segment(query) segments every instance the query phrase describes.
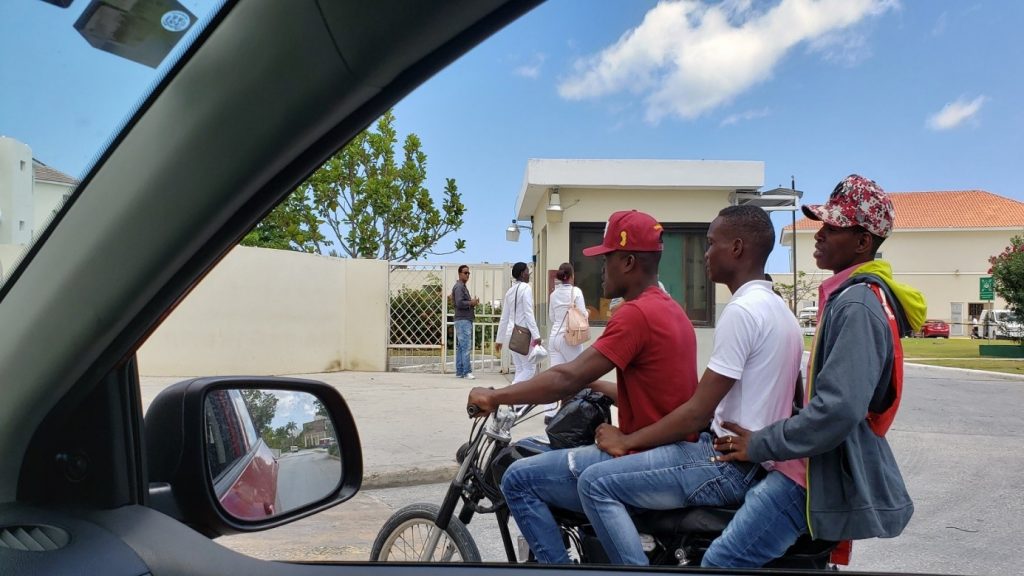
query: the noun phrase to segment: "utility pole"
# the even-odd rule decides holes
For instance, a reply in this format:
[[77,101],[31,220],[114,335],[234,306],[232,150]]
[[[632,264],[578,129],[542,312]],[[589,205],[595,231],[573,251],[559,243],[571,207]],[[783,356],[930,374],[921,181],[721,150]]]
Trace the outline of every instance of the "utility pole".
[[792,312],[797,316],[797,267],[796,244],[796,207],[799,197],[796,190],[795,183],[795,176],[791,175],[791,188],[794,198],[794,209],[792,212],[792,232],[791,253],[793,280],[792,307]]

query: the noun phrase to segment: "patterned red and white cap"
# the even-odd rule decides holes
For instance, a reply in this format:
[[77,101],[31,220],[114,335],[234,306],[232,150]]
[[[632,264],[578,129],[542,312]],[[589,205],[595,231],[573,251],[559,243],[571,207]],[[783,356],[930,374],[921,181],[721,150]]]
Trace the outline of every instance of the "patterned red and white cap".
[[888,237],[892,230],[895,214],[892,201],[880,186],[873,181],[856,174],[851,174],[842,180],[834,189],[826,203],[822,205],[803,205],[802,210],[808,218],[842,228],[852,227],[858,225],[875,235],[884,238]]

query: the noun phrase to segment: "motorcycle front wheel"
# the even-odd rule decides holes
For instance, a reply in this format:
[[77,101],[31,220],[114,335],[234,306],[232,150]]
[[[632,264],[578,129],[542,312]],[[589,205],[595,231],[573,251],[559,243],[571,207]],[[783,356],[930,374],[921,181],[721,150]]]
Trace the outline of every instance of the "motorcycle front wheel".
[[375,539],[369,560],[376,562],[461,562],[476,563],[481,562],[481,556],[473,538],[464,524],[456,516],[451,518],[447,528],[441,535],[436,547],[428,559],[423,558],[425,548],[433,531],[437,530],[436,521],[440,508],[434,504],[418,503],[404,507],[391,516],[382,528]]

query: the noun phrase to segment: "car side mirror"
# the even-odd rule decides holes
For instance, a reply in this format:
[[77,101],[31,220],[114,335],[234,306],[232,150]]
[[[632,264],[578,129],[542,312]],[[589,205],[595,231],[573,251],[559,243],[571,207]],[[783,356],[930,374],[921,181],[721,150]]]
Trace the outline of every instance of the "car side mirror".
[[153,400],[145,417],[145,427],[149,480],[149,505],[190,525],[210,536],[267,529],[312,514],[350,498],[359,489],[362,473],[361,447],[351,414],[337,389],[320,382],[288,378],[215,377],[186,380],[166,388]]

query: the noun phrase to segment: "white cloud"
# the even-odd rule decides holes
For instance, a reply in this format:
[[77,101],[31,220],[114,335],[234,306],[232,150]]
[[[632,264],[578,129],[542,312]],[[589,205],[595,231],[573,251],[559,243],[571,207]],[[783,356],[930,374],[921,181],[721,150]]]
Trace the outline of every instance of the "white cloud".
[[535,53],[532,57],[530,62],[516,67],[513,71],[516,75],[527,78],[534,79],[538,78],[540,75],[541,69],[546,59],[546,55],[543,53]]
[[315,415],[315,397],[308,393],[277,390],[270,391],[278,400],[273,420],[270,425],[276,428],[284,425],[291,420],[300,426],[304,423],[312,421]]
[[848,31],[844,31],[818,38],[810,42],[809,51],[820,53],[826,61],[845,67],[851,68],[870,57],[872,52],[864,34]]
[[753,86],[770,78],[775,65],[796,45],[820,39],[848,28],[871,16],[879,15],[898,5],[895,0],[784,0],[768,10],[760,10],[762,4],[744,0],[730,0],[708,5],[695,0],[663,0],[646,14],[642,23],[624,34],[617,42],[595,55],[576,62],[574,72],[558,86],[560,95],[569,100],[591,99],[623,91],[644,95],[645,118],[656,123],[667,115],[690,119],[725,103]]
[[986,97],[981,95],[968,102],[964,96],[953,102],[947,104],[938,112],[927,119],[926,126],[931,129],[937,131],[948,130],[956,127],[968,120],[974,118],[986,101]]
[[742,121],[748,121],[766,117],[770,114],[770,110],[766,108],[758,110],[750,110],[736,114],[731,114],[721,121],[720,126],[726,126],[735,125]]
[[947,26],[948,15],[945,11],[941,13],[932,29],[931,34],[934,36],[939,36],[943,35],[945,31]]

